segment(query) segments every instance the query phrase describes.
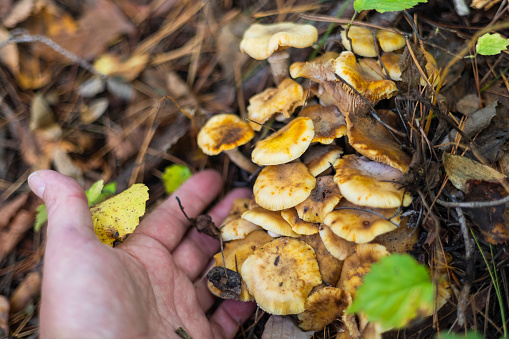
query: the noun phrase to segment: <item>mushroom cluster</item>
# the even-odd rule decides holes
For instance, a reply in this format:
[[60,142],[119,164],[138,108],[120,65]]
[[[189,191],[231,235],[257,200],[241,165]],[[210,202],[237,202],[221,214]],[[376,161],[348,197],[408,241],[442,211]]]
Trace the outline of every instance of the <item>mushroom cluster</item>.
[[[373,110],[380,100],[389,99],[398,92],[394,80],[387,80],[371,62],[358,63],[353,52],[345,51],[340,54],[329,52],[309,62],[274,67],[275,61],[270,61],[277,88],[270,88],[250,99],[248,108],[249,122],[243,122],[234,115],[221,114],[210,119],[199,132],[198,143],[204,153],[212,155],[224,150],[246,171],[253,173],[262,165],[253,187],[254,199],[238,199],[220,230],[225,243],[223,252],[216,255],[216,265],[237,272],[241,278],[240,294],[233,296],[209,281],[209,289],[216,295],[245,301],[253,300],[267,313],[282,315],[295,315],[302,330],[320,330],[335,320],[341,320],[345,331],[353,338],[359,335],[365,326],[370,326],[368,333],[379,333],[380,328],[373,324],[369,325],[363,314],[353,318],[344,312],[355,297],[356,291],[371,264],[392,253],[408,251],[417,240],[417,232],[411,232],[402,220],[402,209],[412,203],[412,197],[401,185],[402,176],[409,168],[411,157],[401,149],[397,135],[398,119],[391,110]],[[256,59],[271,58],[276,54],[278,63],[289,58],[289,47],[307,47],[316,41],[317,33],[313,26],[284,23],[270,25],[253,24],[246,32],[240,48]],[[232,149],[251,140],[267,121],[278,116],[286,120],[284,126],[256,143],[249,161]],[[379,30],[375,35],[383,51],[392,51],[404,46],[404,38]],[[354,27],[349,34],[354,52],[359,53],[358,42],[364,39],[375,43],[371,29],[368,37],[356,37],[363,32]],[[303,77],[314,81],[308,94],[290,75],[294,78]],[[345,156],[343,147],[348,145],[356,151]],[[299,106],[304,106],[296,118],[291,116]],[[226,119],[227,123],[219,124],[218,119]],[[350,50],[350,43],[343,43]]]

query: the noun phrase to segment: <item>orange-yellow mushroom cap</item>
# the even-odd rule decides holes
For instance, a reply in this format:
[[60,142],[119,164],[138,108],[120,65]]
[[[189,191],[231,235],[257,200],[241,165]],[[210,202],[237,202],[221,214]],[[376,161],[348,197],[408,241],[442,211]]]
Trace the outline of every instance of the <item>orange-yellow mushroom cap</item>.
[[237,115],[229,114],[218,114],[209,119],[199,132],[197,140],[198,145],[203,152],[208,155],[216,155],[226,150],[232,150],[250,141],[254,136],[254,131],[250,128],[248,124],[241,119]]

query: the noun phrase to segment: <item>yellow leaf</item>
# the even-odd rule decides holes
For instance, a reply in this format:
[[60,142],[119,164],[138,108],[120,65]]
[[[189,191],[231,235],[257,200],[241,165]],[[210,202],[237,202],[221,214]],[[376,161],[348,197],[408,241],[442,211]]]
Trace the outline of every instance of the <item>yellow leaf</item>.
[[142,184],[135,184],[128,189],[117,195],[91,208],[92,219],[94,226],[94,230],[98,238],[104,243],[112,246],[115,240],[124,240],[127,234],[132,233],[139,223],[139,219],[145,212],[145,202],[149,199],[148,191],[148,187]]

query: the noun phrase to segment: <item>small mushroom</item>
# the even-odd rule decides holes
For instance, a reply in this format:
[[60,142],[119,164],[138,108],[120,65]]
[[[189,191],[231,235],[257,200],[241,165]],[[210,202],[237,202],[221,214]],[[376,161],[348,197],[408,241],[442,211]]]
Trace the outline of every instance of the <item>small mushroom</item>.
[[344,47],[348,50],[360,56],[369,57],[377,57],[377,53],[375,43],[375,38],[373,33],[371,29],[365,27],[357,26],[351,26],[348,30],[348,38],[346,34],[347,33],[346,26],[343,26],[344,30],[341,33],[341,41]]
[[320,272],[323,282],[329,285],[336,285],[340,277],[342,269],[343,262],[334,257],[326,248],[319,234],[314,234],[310,235],[303,235],[299,238],[304,241],[314,249],[318,263]]
[[397,53],[385,53],[381,56],[381,60],[383,63],[388,72],[390,78],[395,81],[400,81],[402,80],[401,75],[401,69],[399,63],[399,61],[401,54]]
[[[363,211],[355,209],[341,209],[335,210],[326,216],[324,222],[336,235],[348,241],[359,243],[366,243],[372,241],[376,236],[396,230],[400,220],[400,214],[395,215],[398,208],[390,209],[376,209],[364,207]],[[337,206],[343,208],[348,208],[350,207],[357,208],[359,207],[345,200],[344,200]],[[375,212],[375,214],[369,212]]]
[[311,143],[314,135],[314,129],[312,119],[305,117],[300,117],[293,120],[285,126],[265,139],[257,142],[252,154],[252,161],[260,165],[275,165],[287,163],[300,157],[307,149]]
[[349,256],[355,253],[355,243],[346,240],[338,236],[332,232],[328,226],[322,225],[319,233],[322,240],[326,248],[333,256],[339,260],[345,260]]
[[262,92],[253,96],[249,100],[249,104],[247,108],[250,126],[256,131],[260,131],[263,124],[274,115],[281,112],[287,119],[294,112],[295,108],[304,104],[306,100],[306,94],[301,85],[291,79],[285,79],[279,84],[277,88],[267,88]]
[[201,129],[198,134],[197,139],[198,145],[203,152],[208,155],[216,155],[223,152],[237,165],[249,173],[253,173],[259,168],[243,155],[237,148],[238,147],[247,143],[254,137],[254,132],[247,123],[240,119],[237,115],[229,114],[218,114],[209,119]]
[[322,144],[332,144],[335,139],[344,136],[347,132],[347,127],[345,118],[335,105],[328,106],[312,105],[303,109],[299,115],[299,117],[307,117],[312,119],[314,127],[314,138],[310,141],[314,143],[318,142]]
[[309,171],[312,175],[316,177],[321,174],[334,165],[335,162],[340,158],[343,153],[343,149],[339,146],[335,145],[313,145],[303,154],[302,159],[303,163],[308,167]]
[[337,183],[344,198],[356,205],[378,208],[396,208],[401,205],[408,206],[412,200],[411,195],[399,186],[398,181],[402,176],[401,172],[387,165],[383,164],[353,155],[348,155],[336,161],[335,165],[336,173],[333,180]]
[[[347,134],[349,138],[350,145],[358,152],[363,155],[372,160],[386,164],[402,172],[406,172],[411,162],[411,157],[401,149],[397,140],[389,132],[386,127],[369,114],[352,114],[346,113],[346,118],[348,129]],[[395,114],[388,110],[377,110],[377,113],[381,120],[393,128],[390,121],[394,119]]]
[[[225,267],[233,271],[238,272],[246,259],[257,249],[266,243],[272,241],[272,237],[262,230],[253,232],[246,236],[246,238],[226,243],[222,252],[217,253],[214,257],[215,261],[215,267]],[[240,300],[243,301],[247,301],[252,300],[252,296],[250,295],[244,282],[242,282]],[[218,295],[218,291],[221,292],[218,288],[212,288],[209,283],[209,288],[213,294]],[[223,254],[224,256],[224,262],[223,259]]]
[[313,248],[300,240],[284,237],[275,239],[264,245],[245,260],[241,268],[241,275],[245,281],[249,291],[254,297],[259,307],[269,313],[278,315],[297,314],[305,311],[305,302],[311,290],[322,282],[316,257]]
[[316,184],[316,180],[309,172],[306,166],[300,162],[291,163],[274,166],[268,166],[262,169],[254,184],[253,191],[257,204],[266,209],[273,211],[278,211],[293,207],[306,199],[309,195]]
[[342,316],[347,307],[350,305],[348,295],[342,290],[335,287],[327,287],[327,286],[313,292],[307,299],[305,303],[305,311],[299,314],[298,315],[299,322],[298,326],[305,331],[320,331],[326,326]]
[[389,253],[382,245],[376,244],[358,244],[356,247],[356,253],[347,258],[344,262],[340,278],[336,286],[346,291],[355,299],[356,292],[357,288],[361,285],[363,276],[370,271],[372,263],[379,261],[383,257],[389,255]]
[[282,210],[281,215],[291,226],[293,231],[298,234],[303,235],[307,235],[314,234],[318,233],[320,225],[319,223],[311,223],[303,220],[299,217],[297,212],[295,208],[289,208],[291,209]]
[[223,241],[228,241],[245,238],[246,235],[256,230],[260,230],[260,227],[246,220],[241,218],[242,213],[243,213],[249,209],[249,202],[252,200],[248,198],[241,198],[235,200],[229,213],[225,219],[220,227],[220,230]]
[[300,236],[292,230],[292,226],[283,218],[279,212],[269,211],[260,207],[243,212],[242,218],[252,223],[261,227],[266,230],[277,234],[282,236],[297,237]]
[[392,52],[403,48],[406,44],[405,38],[401,35],[397,33],[385,30],[376,30],[376,37],[380,45],[381,49],[385,52]]
[[288,22],[283,22],[272,24],[252,24],[245,32],[243,38],[240,44],[241,51],[246,53],[255,59],[260,60],[267,59],[270,64],[275,83],[279,84],[283,79],[288,78],[289,54],[286,49],[290,47],[304,48],[312,45],[317,41],[318,33],[314,26],[305,24],[299,24]]
[[[329,68],[328,64],[329,65],[333,63],[333,60],[337,58],[339,54],[335,52],[327,52],[322,55],[311,60],[306,62],[297,62],[293,63],[290,67],[290,74],[292,78],[296,78],[301,77],[308,78],[312,79],[317,82],[320,82],[325,79],[313,79],[314,77],[319,75],[321,73],[316,71],[322,68]],[[334,80],[332,78],[328,80]]]
[[332,175],[327,176],[317,177],[316,186],[311,192],[308,198],[295,207],[299,217],[300,218],[305,221],[315,223],[322,223],[328,214],[332,212],[341,199],[342,196],[338,187],[335,183]]

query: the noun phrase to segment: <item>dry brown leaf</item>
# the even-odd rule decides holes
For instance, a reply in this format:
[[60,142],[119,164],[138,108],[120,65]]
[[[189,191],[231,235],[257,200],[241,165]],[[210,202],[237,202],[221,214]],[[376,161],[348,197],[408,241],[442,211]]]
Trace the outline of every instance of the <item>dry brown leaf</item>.
[[469,5],[473,8],[478,9],[484,8],[484,10],[488,10],[489,9],[494,5],[501,1],[502,0],[473,0],[471,4]]
[[50,127],[55,124],[55,118],[53,113],[49,105],[43,95],[39,93],[34,96],[31,103],[30,108],[30,114],[31,112],[30,121],[30,128],[32,131],[36,129],[45,129]]
[[312,337],[314,333],[314,331],[305,332],[298,328],[292,321],[289,317],[282,316],[276,315],[271,315],[269,319],[265,325],[265,328],[261,339],[308,339]]
[[121,76],[125,81],[129,82],[135,79],[144,70],[149,59],[149,54],[138,55],[134,55],[126,59],[120,56],[107,53],[100,56],[94,63],[94,68],[99,72],[105,75],[112,76]]
[[[11,43],[4,46],[1,51],[0,56],[0,60],[11,72],[15,76],[19,76],[19,53],[17,45],[15,43]],[[9,37],[9,32],[1,27],[0,28],[0,44],[7,40]]]
[[58,144],[53,149],[52,156],[52,160],[56,170],[60,173],[72,177],[80,182],[84,179],[82,178],[83,174],[82,170],[77,166],[76,166],[74,162],[67,152],[67,151],[60,147],[62,145]]
[[471,179],[480,180],[497,180],[504,179],[506,176],[499,172],[474,160],[461,156],[455,155],[448,153],[443,153],[443,163],[447,174],[452,184],[458,189],[466,193],[466,182]]
[[32,228],[34,220],[34,214],[30,212],[25,210],[21,210],[11,221],[9,227],[0,232],[0,260],[4,259],[14,248],[24,236],[27,231]]
[[23,21],[29,17],[31,13],[34,6],[34,0],[22,0],[15,3],[8,15],[6,16],[2,22],[2,25],[8,28],[14,28],[18,23]]
[[92,123],[102,116],[108,107],[110,101],[106,98],[98,98],[90,103],[90,104],[81,108],[81,112],[80,117],[81,122],[88,124]]
[[48,67],[44,67],[38,57],[33,54],[29,53],[22,53],[19,55],[20,61],[20,69],[19,73],[17,77],[17,81],[22,90],[26,90],[33,89],[37,89],[46,85],[51,81],[52,77],[52,70]]
[[40,272],[35,271],[28,274],[25,278],[16,289],[13,293],[10,300],[10,313],[13,314],[26,308],[29,304],[33,302],[34,298],[40,293],[42,280]]
[[14,199],[5,204],[0,210],[0,230],[2,230],[8,225],[11,220],[22,206],[26,203],[29,193],[23,193]]

